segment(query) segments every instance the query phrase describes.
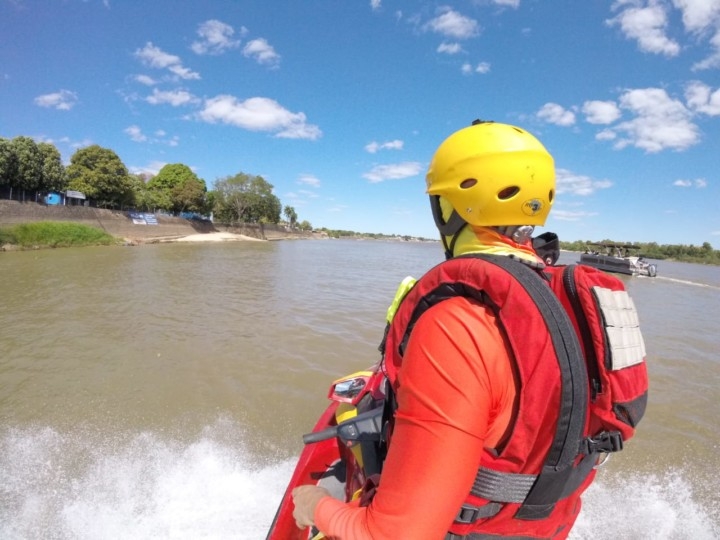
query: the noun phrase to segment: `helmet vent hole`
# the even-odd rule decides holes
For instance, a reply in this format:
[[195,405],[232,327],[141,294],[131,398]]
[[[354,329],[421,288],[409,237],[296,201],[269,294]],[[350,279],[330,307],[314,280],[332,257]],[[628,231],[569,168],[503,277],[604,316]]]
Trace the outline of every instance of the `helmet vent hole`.
[[511,186],[505,188],[499,192],[497,196],[499,200],[507,200],[515,196],[521,189],[517,186]]
[[550,202],[552,202],[554,198],[554,190],[550,190],[548,197]]
[[477,180],[473,178],[469,178],[464,180],[460,183],[460,188],[463,189],[468,189],[476,185],[477,184]]

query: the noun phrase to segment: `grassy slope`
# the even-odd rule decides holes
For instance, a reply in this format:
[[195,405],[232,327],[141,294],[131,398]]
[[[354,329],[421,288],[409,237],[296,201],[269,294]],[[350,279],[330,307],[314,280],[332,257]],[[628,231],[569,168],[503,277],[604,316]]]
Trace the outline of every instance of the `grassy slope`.
[[119,240],[96,228],[78,224],[65,222],[38,222],[5,227],[0,227],[0,245],[11,244],[23,248],[62,247],[100,245],[109,245],[116,244]]

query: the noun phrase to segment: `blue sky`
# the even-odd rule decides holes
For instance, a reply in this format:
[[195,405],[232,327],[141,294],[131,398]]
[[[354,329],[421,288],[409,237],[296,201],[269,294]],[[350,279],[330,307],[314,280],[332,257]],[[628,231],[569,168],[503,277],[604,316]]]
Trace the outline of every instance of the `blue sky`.
[[491,0],[435,2],[420,0],[203,0],[0,0],[0,137],[28,136],[57,145],[66,164],[75,150],[93,143],[114,150],[132,173],[155,173],[166,163],[186,163],[212,188],[214,180],[242,172],[264,176],[280,200],[315,227],[437,238],[424,187],[424,173],[435,149],[445,137],[477,118],[516,124],[534,133],[555,156],[559,195],[546,227],[565,240],[601,240],[720,245],[720,0]]

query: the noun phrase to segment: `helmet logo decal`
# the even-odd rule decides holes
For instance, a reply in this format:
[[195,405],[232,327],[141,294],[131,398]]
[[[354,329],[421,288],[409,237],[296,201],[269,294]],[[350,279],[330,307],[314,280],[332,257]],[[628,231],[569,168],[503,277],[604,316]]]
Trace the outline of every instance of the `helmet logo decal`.
[[522,206],[522,212],[529,216],[533,216],[537,214],[542,210],[544,205],[542,201],[538,199],[531,199],[524,202]]

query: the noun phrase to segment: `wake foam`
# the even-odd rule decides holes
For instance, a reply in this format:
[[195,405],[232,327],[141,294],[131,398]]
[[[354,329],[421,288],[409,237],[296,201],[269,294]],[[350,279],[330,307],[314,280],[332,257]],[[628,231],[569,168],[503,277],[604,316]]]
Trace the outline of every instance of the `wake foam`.
[[700,502],[698,494],[708,489],[717,496],[716,489],[718,478],[692,479],[682,470],[671,470],[659,474],[647,475],[619,475],[608,478],[603,477],[593,483],[583,496],[583,509],[570,536],[572,540],[596,540],[601,531],[615,540],[714,540],[720,538],[720,503],[718,499]]
[[[127,540],[264,539],[295,463],[275,456],[253,454],[242,441],[246,436],[238,426],[221,421],[193,441],[184,442],[156,433],[102,435],[87,429],[63,434],[49,427],[8,430],[0,434],[0,538],[12,540]],[[691,478],[681,469],[648,476],[605,476],[590,487],[584,500],[584,508],[570,537],[574,540],[595,540],[602,534],[620,540],[720,539],[719,513],[715,478]],[[236,431],[232,442],[227,439],[228,428]]]
[[49,428],[6,432],[0,441],[0,538],[7,540],[60,540],[187,539],[210,538],[217,539],[264,539],[294,466],[290,460],[265,466],[244,448],[219,443],[211,437],[204,437],[190,444],[164,440],[154,433],[144,433],[130,437],[87,438],[87,433],[61,434]]

